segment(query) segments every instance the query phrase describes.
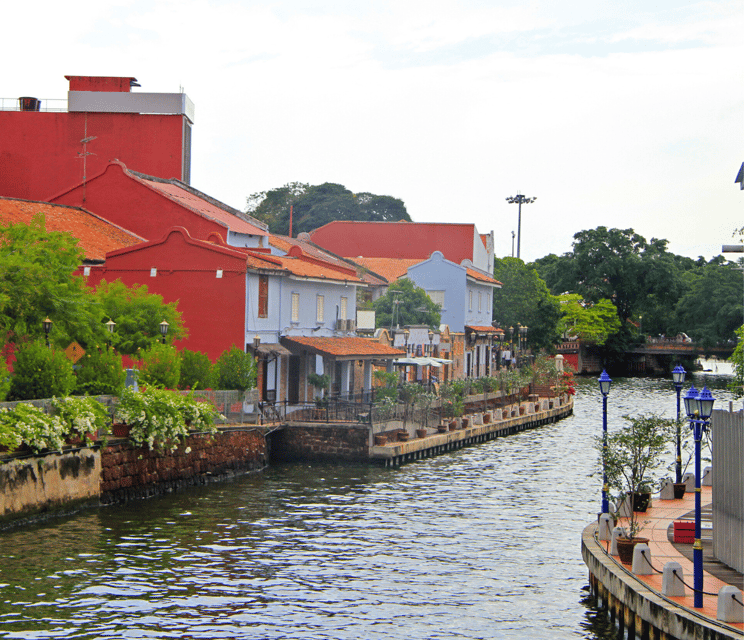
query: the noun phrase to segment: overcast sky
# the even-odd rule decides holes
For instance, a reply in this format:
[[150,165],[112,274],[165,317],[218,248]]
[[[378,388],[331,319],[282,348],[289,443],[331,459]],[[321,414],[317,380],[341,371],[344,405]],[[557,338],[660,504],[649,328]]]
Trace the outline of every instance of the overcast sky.
[[744,194],[733,181],[744,158],[744,0],[708,2],[638,1],[366,0],[268,1],[146,0],[42,1],[4,6],[2,97],[66,98],[66,75],[136,76],[146,92],[186,92],[196,106],[192,166],[192,186],[242,210],[248,195],[292,182],[338,182],[352,190],[401,197],[415,222],[474,222],[481,232],[495,231],[497,256],[511,255],[518,208],[504,199],[519,192],[539,199],[523,208],[521,255],[527,262],[547,254],[569,252],[574,232],[599,226],[631,228],[645,237],[668,238],[670,251],[692,257],[716,255],[743,223]]

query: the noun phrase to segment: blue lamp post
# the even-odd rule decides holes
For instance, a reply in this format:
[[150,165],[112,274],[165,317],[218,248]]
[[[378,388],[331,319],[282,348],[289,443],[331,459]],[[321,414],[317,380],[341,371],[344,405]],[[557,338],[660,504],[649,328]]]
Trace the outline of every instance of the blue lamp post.
[[680,396],[682,387],[685,379],[686,371],[681,365],[677,365],[672,372],[673,383],[676,389],[677,400],[676,413],[677,424],[676,425],[676,483],[682,483],[682,478],[681,442],[680,411]]
[[695,445],[695,541],[693,547],[694,595],[694,608],[703,608],[703,551],[701,537],[701,443],[702,435],[708,426],[715,399],[706,387],[698,393],[693,385],[684,398],[685,408],[693,434]]
[[609,513],[608,495],[608,488],[605,461],[607,442],[607,398],[612,382],[605,369],[599,377],[599,383],[600,391],[603,397],[603,460],[602,458],[603,472],[602,503],[602,513]]

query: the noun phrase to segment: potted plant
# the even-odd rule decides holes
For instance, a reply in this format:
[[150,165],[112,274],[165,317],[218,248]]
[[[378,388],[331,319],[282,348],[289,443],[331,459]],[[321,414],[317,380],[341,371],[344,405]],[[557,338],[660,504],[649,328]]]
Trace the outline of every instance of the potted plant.
[[328,391],[330,386],[330,376],[327,374],[320,374],[313,372],[308,375],[308,382],[321,393],[314,398],[316,409],[316,418],[322,418],[324,410],[327,410],[329,403]]
[[[643,540],[638,536],[645,523],[640,520],[635,509],[641,506],[642,501],[641,494],[646,493],[660,480],[659,474],[663,467],[663,456],[669,447],[673,433],[674,421],[662,418],[654,414],[647,414],[633,417],[624,415],[625,425],[620,430],[610,433],[605,438],[601,436],[595,437],[595,447],[600,455],[600,459],[607,477],[607,488],[611,496],[621,503],[627,498],[633,506],[629,511],[626,534],[627,543],[622,547],[630,546],[630,559],[632,559],[632,547]],[[625,562],[630,562],[625,555],[620,557]]]

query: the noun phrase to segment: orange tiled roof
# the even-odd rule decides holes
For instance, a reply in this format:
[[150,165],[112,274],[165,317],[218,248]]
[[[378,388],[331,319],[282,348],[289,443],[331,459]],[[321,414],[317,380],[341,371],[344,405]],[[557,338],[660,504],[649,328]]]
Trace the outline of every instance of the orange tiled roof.
[[355,268],[348,261],[333,253],[318,246],[307,240],[301,238],[292,238],[285,236],[270,234],[268,239],[270,245],[288,254],[295,246],[300,247],[305,255],[333,264],[346,269]]
[[343,267],[339,265],[324,262],[310,257],[289,255],[285,256],[278,256],[254,252],[247,250],[247,265],[249,269],[254,269],[283,271],[291,275],[303,278],[312,278],[332,280],[342,282],[352,282],[360,285],[362,281],[349,266]]
[[406,276],[409,267],[422,262],[422,259],[416,259],[361,257],[351,258],[356,263],[385,278],[390,282],[393,282],[401,277]]
[[7,225],[22,222],[28,225],[36,214],[41,213],[45,216],[46,230],[51,231],[66,232],[78,239],[78,246],[83,250],[85,259],[89,261],[103,261],[107,252],[116,250],[141,243],[144,239],[81,208],[19,199],[0,197],[0,224]]
[[504,333],[503,329],[499,328],[495,328],[491,326],[466,326],[465,328],[474,332],[479,333]]
[[501,287],[502,283],[497,280],[496,279],[476,270],[471,268],[467,268],[467,276],[472,278],[475,280],[495,285]]
[[292,344],[337,358],[384,357],[402,357],[406,355],[405,351],[391,347],[369,339],[358,337],[286,337],[281,340],[291,346]]

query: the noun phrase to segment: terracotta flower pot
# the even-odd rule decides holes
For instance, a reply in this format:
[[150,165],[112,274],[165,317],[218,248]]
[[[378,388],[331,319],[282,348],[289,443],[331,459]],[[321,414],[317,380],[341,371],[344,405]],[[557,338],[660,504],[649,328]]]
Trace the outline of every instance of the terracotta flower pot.
[[491,414],[489,413],[484,413],[483,416],[483,423],[486,424],[490,423],[491,421]]
[[387,436],[383,435],[375,435],[374,440],[376,446],[381,446],[386,445],[387,441]]
[[448,425],[446,424],[442,424],[438,425],[437,429],[439,433],[445,433],[448,429]]
[[636,537],[631,539],[623,538],[617,538],[618,555],[622,563],[628,565],[632,564],[634,545],[641,543],[649,543],[647,538]]
[[418,429],[417,428],[416,433],[417,438],[422,438],[426,437],[428,432],[427,429]]
[[520,405],[519,408],[519,414],[520,416],[525,414],[526,410],[524,406],[522,405]]
[[462,418],[461,422],[462,426],[462,428],[467,428],[469,425],[469,419],[467,418]]
[[405,431],[402,431],[398,432],[397,437],[398,441],[403,442],[405,442],[409,440],[409,433]]
[[448,426],[450,431],[453,431],[457,429],[457,421],[455,420],[451,421],[450,421]]

